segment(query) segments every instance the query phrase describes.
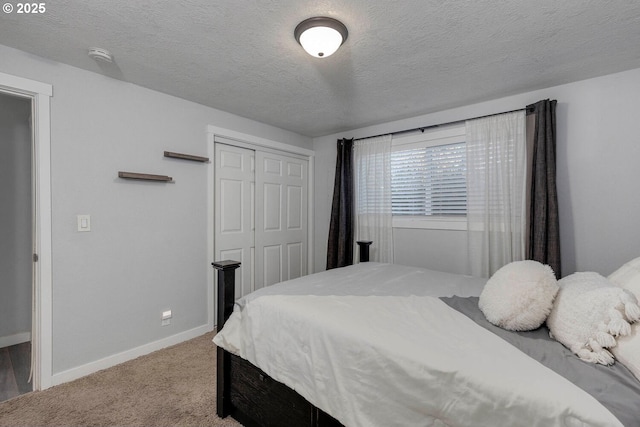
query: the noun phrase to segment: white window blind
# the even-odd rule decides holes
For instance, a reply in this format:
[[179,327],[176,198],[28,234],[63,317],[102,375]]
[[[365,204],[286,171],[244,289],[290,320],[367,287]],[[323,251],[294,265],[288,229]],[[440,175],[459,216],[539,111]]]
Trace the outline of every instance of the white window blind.
[[466,149],[464,141],[449,144],[396,150],[391,154],[391,161],[392,211],[394,216],[458,216],[466,214]]

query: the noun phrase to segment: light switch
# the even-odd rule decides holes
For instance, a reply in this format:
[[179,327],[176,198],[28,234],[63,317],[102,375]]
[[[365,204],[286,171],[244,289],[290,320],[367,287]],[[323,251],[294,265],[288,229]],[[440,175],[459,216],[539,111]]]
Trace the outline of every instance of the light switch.
[[81,232],[86,232],[91,231],[91,222],[90,215],[77,215],[77,221],[78,231]]

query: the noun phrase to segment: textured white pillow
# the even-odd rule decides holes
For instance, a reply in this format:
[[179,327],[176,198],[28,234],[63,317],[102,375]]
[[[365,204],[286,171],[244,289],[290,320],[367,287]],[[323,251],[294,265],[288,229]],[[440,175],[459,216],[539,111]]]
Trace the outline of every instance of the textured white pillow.
[[560,288],[547,322],[552,337],[563,344],[582,359],[588,362],[609,365],[614,362],[613,355],[606,349],[616,346],[616,337],[630,334],[631,328],[630,323],[640,319],[640,308],[635,297],[629,292],[616,286],[598,273],[589,272],[573,273],[558,282]]
[[640,257],[626,263],[617,270],[607,277],[608,279],[615,284],[628,290],[635,294],[637,298],[640,298]]
[[[618,338],[617,346],[612,349],[615,358],[622,363],[640,380],[640,322],[637,322],[632,325],[631,332],[628,336]],[[608,277],[610,281],[617,285],[634,293],[635,297],[640,301],[640,257],[625,264]]]
[[507,264],[493,274],[484,287],[479,299],[479,307],[489,322],[504,329],[518,331],[524,331],[536,329],[544,323],[552,308],[554,298],[559,289],[553,270],[548,266],[535,261],[528,260],[526,261],[518,261]]

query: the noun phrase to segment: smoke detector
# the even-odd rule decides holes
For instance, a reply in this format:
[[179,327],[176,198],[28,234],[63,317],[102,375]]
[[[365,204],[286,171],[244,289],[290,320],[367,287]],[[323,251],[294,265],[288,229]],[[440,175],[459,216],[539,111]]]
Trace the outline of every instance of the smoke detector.
[[88,49],[88,56],[94,60],[98,62],[102,62],[111,63],[113,62],[113,56],[108,50],[101,48],[93,47]]

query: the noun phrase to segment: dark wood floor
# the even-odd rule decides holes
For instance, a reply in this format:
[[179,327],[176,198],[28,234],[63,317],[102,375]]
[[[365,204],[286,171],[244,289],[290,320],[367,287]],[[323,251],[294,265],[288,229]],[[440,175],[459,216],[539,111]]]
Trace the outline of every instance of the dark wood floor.
[[30,372],[31,354],[31,346],[30,342],[26,342],[20,344],[0,349],[0,401],[4,401],[22,394],[32,391],[32,384],[28,381]]

